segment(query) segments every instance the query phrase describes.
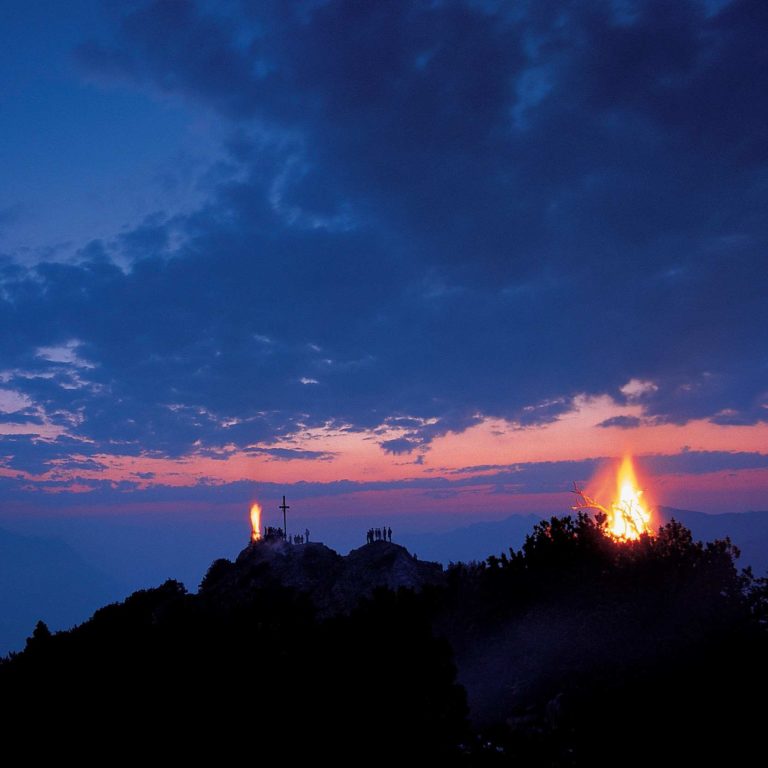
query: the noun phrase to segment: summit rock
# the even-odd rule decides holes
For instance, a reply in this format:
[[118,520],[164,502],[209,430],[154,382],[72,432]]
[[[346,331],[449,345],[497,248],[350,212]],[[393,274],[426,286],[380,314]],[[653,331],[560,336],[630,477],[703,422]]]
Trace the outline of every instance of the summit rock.
[[402,546],[390,542],[378,541],[364,545],[343,556],[321,543],[292,544],[279,539],[266,539],[251,543],[232,561],[222,559],[214,562],[200,587],[200,594],[225,602],[245,600],[254,589],[276,586],[288,587],[305,594],[311,599],[321,616],[328,616],[351,611],[361,599],[370,596],[377,588],[421,590],[427,584],[441,584],[444,578],[443,567],[437,563],[419,560]]

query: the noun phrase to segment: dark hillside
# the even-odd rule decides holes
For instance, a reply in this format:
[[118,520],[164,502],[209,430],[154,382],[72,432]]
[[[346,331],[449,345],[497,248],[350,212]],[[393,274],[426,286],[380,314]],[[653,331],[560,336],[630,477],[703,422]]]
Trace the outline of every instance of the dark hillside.
[[414,559],[404,548],[377,541],[342,557],[321,544],[289,545],[279,540],[252,543],[234,561],[215,561],[195,596],[173,580],[102,609],[80,627],[53,635],[39,624],[24,651],[0,664],[0,682],[8,747],[43,722],[49,737],[39,748],[63,755],[97,753],[104,739],[137,758],[149,753],[175,759],[267,757],[328,758],[347,763],[407,756],[437,764],[561,766],[646,763],[654,758],[694,762],[724,751],[733,755],[760,747],[761,698],[765,680],[767,586],[737,571],[730,542],[698,543],[682,525],[672,522],[655,537],[624,545],[610,540],[592,518],[582,515],[539,523],[519,551],[448,569]]

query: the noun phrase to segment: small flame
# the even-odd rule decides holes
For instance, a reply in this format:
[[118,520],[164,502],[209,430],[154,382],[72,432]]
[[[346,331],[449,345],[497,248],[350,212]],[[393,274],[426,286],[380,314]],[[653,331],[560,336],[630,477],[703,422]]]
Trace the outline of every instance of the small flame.
[[617,498],[611,506],[608,522],[608,530],[614,538],[625,540],[638,540],[642,534],[651,532],[650,524],[651,516],[649,509],[641,499],[643,492],[638,486],[633,464],[630,456],[625,456],[620,467],[617,477]]
[[261,539],[261,519],[262,507],[257,503],[252,503],[250,510],[250,516],[252,531],[251,536],[251,540],[254,541]]

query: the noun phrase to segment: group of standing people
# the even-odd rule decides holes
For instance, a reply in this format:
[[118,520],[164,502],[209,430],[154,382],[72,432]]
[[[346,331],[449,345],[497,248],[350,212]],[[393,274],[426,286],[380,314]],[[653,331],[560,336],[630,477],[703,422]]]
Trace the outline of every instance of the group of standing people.
[[385,527],[379,528],[372,528],[367,531],[367,543],[372,543],[375,541],[392,541],[392,531],[391,527]]
[[288,543],[299,544],[309,543],[310,539],[310,532],[308,528],[306,528],[304,534],[296,534],[292,535],[285,533],[281,527],[266,526],[264,533],[264,539],[285,539]]

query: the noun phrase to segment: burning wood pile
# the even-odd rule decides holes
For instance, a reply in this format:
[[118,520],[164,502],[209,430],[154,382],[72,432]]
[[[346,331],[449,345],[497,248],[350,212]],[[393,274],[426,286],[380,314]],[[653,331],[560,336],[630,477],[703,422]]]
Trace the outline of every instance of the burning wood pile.
[[637,540],[644,534],[652,534],[650,507],[641,499],[643,492],[638,485],[631,456],[625,456],[616,475],[616,497],[609,507],[604,506],[575,485],[573,491],[581,501],[571,508],[576,511],[593,510],[605,517],[607,534],[616,540],[623,541]]

